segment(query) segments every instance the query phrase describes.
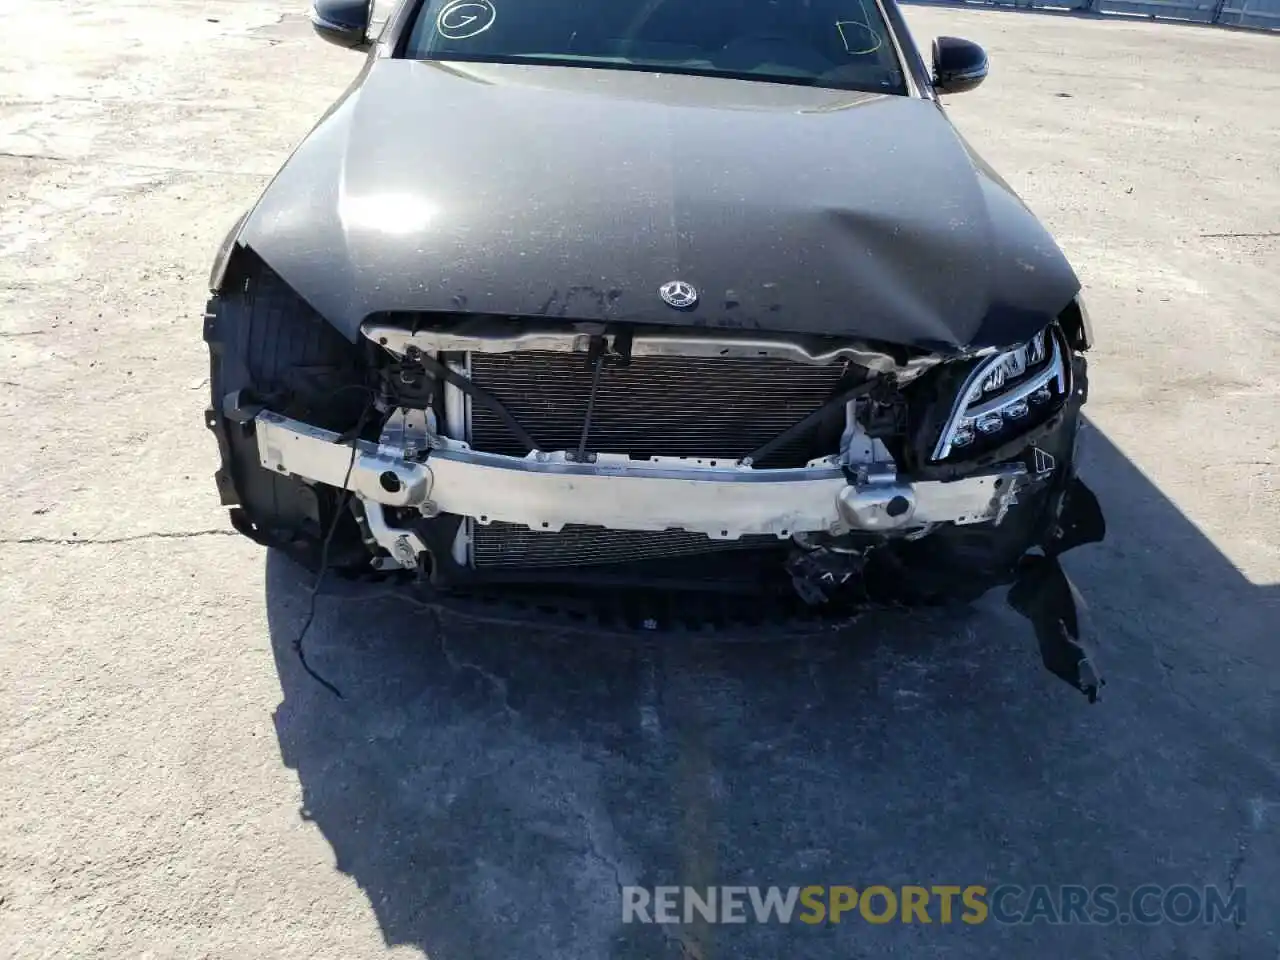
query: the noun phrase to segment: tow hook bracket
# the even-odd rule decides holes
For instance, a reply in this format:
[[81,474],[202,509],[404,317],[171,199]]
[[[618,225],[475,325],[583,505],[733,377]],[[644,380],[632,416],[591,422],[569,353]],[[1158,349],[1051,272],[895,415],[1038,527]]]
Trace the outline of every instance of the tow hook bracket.
[[1067,485],[1055,525],[1044,547],[1044,554],[1025,555],[1020,562],[1017,577],[1008,595],[1009,605],[1033,624],[1044,666],[1052,673],[1086,695],[1090,703],[1096,702],[1104,680],[1098,671],[1096,656],[1089,638],[1092,633],[1083,599],[1062,568],[1058,558],[1065,551],[1084,544],[1101,541],[1105,535],[1105,522],[1096,497],[1076,476]]

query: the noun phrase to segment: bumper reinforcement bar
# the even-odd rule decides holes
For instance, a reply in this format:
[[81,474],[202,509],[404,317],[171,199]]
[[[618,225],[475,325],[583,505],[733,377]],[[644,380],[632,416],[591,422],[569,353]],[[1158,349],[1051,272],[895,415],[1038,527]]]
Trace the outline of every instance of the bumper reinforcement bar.
[[265,469],[352,491],[367,501],[391,507],[416,509],[429,518],[444,513],[469,517],[482,524],[497,521],[520,524],[535,530],[555,531],[570,523],[624,530],[686,530],[722,540],[763,533],[785,538],[797,533],[906,532],[933,523],[999,522],[1029,477],[1023,463],[1002,464],[956,481],[910,481],[888,472],[854,474],[834,461],[818,461],[805,468],[761,470],[735,462],[674,458],[631,460],[624,455],[599,454],[594,464],[574,463],[561,454],[542,452],[519,458],[472,451],[464,444],[443,439],[420,460],[407,457],[404,448],[360,439],[353,450],[338,434],[264,410],[254,418],[260,462]]

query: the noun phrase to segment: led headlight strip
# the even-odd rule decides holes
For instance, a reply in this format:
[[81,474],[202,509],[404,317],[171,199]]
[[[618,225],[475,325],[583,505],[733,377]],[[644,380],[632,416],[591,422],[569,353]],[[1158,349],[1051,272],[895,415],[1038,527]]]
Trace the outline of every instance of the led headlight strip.
[[[1060,339],[1053,328],[1048,328],[1027,343],[985,359],[974,368],[962,386],[933,453],[934,461],[944,460],[954,450],[970,445],[978,435],[995,435],[1009,424],[1028,416],[1034,408],[1051,401],[1055,385],[1059,396],[1067,396],[1069,373]],[[1049,358],[1041,370],[1022,380],[1028,369],[1043,362],[1047,351]],[[1016,382],[1010,389],[999,392],[1011,380]]]

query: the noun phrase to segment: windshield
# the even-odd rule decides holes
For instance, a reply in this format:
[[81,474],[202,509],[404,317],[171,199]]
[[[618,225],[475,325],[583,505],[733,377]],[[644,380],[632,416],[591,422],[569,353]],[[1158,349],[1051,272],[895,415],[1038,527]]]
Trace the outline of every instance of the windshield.
[[698,74],[901,94],[906,92],[902,70],[885,23],[874,0],[422,0],[403,56],[418,59],[544,64]]

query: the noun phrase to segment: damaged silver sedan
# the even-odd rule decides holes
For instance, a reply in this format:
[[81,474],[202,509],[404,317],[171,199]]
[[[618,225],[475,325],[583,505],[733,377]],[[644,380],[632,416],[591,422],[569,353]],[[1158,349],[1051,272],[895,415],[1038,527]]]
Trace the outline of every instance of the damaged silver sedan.
[[1075,473],[1075,451],[1092,334],[1075,275],[1038,221],[952,128],[936,97],[974,87],[986,75],[986,56],[973,43],[941,37],[926,69],[892,1],[768,0],[721,18],[707,2],[629,0],[593,11],[565,1],[405,0],[372,38],[366,2],[319,0],[312,19],[325,38],[368,51],[364,69],[229,236],[215,266],[205,334],[212,356],[212,403],[207,419],[222,452],[217,484],[238,530],[315,568],[413,579],[437,604],[547,623],[612,629],[762,631],[841,619],[869,605],[968,601],[1001,584],[1034,626],[1046,666],[1094,700],[1101,682],[1081,632],[1075,593],[1056,559],[1065,549],[1103,537],[1101,511]]

